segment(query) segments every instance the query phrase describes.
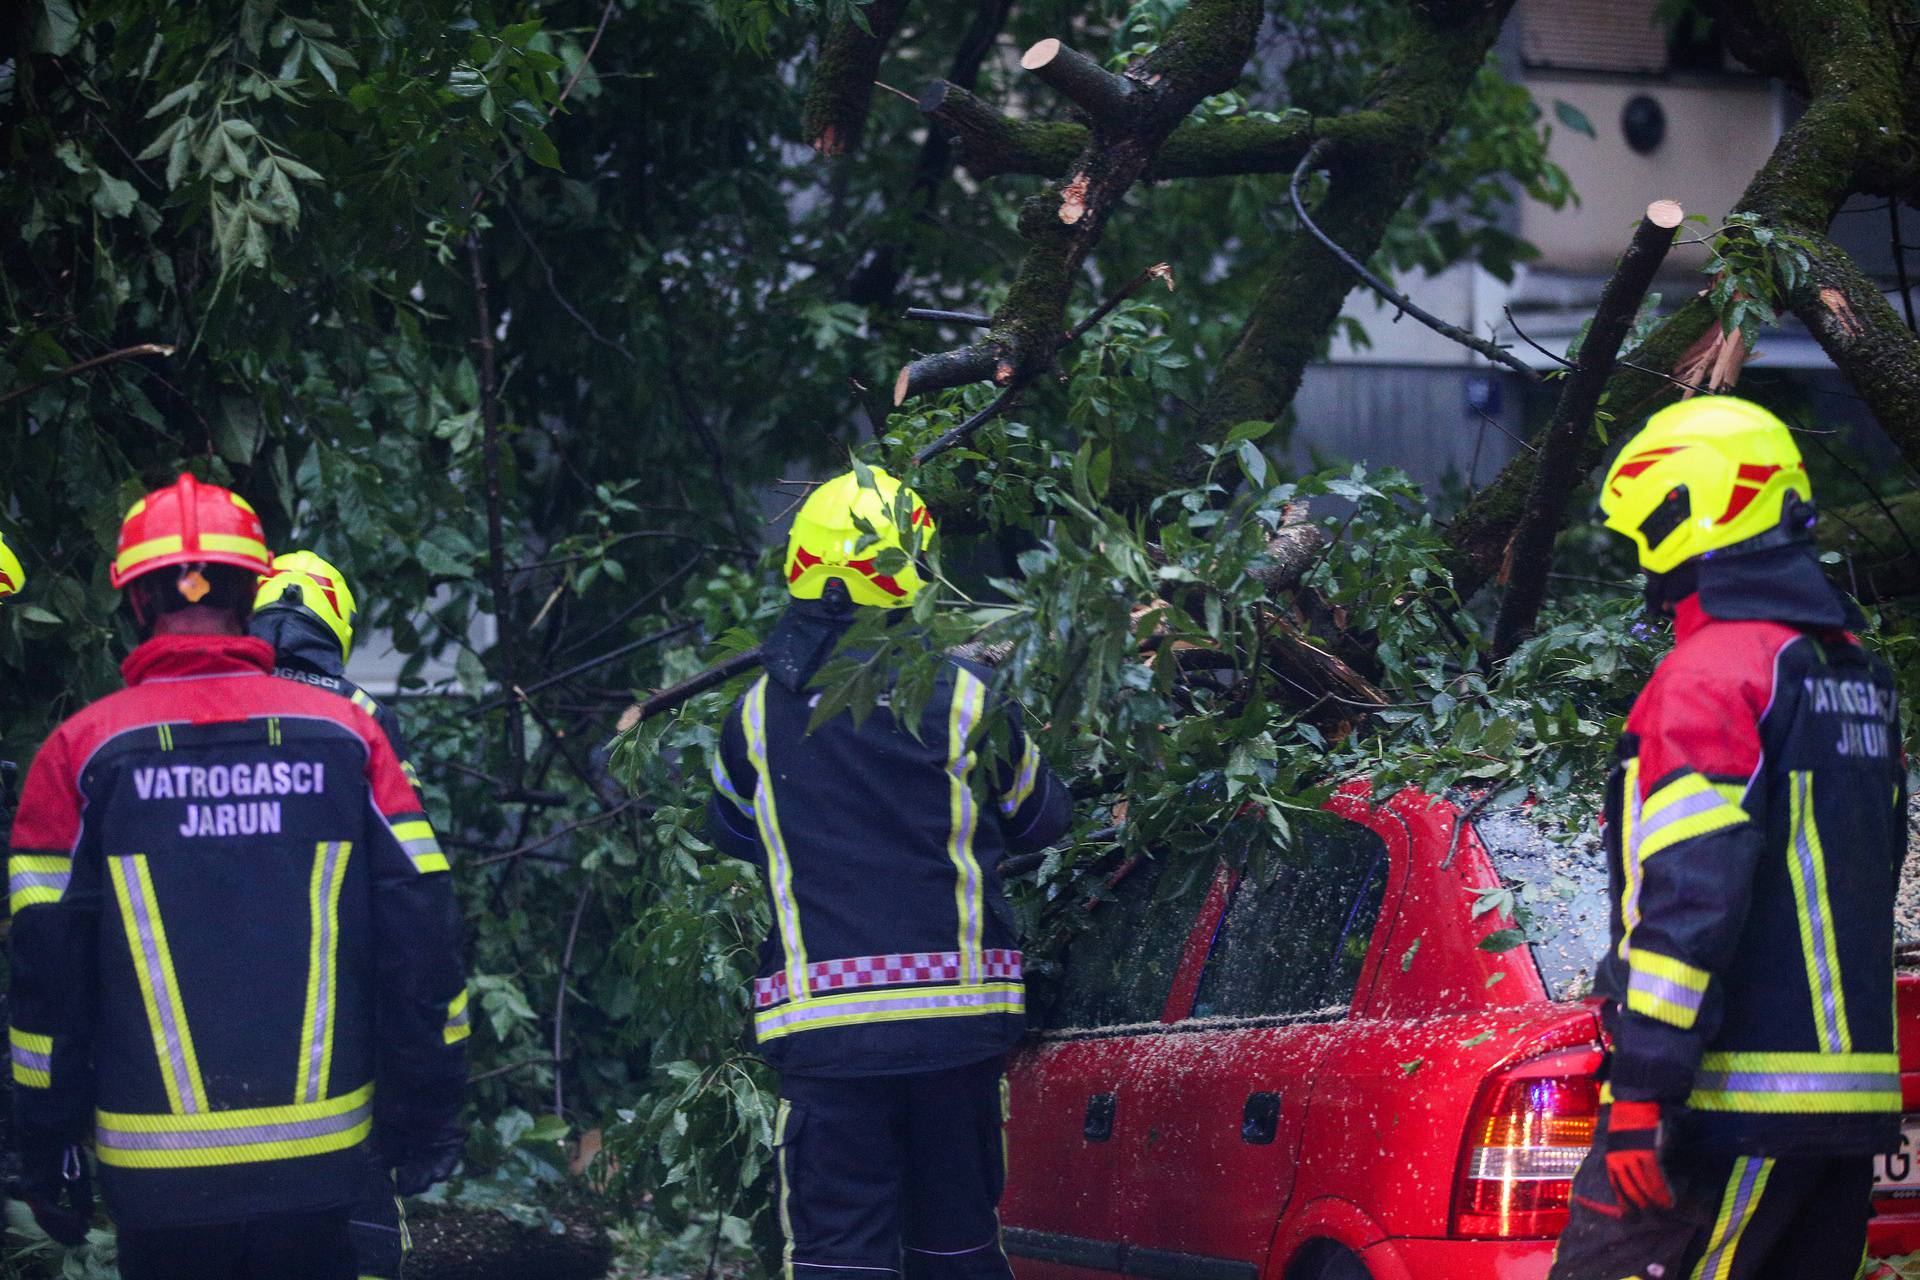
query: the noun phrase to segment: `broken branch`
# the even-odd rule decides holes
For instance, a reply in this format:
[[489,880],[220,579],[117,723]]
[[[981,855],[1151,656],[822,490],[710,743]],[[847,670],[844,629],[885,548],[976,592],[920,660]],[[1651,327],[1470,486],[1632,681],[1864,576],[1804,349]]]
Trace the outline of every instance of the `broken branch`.
[[1509,583],[1495,627],[1494,654],[1497,660],[1509,656],[1532,628],[1545,597],[1554,548],[1570,496],[1581,478],[1581,444],[1591,431],[1602,393],[1615,367],[1619,351],[1685,214],[1680,205],[1670,200],[1653,201],[1602,292],[1599,304],[1541,443],[1525,509],[1508,549]]
[[1131,108],[1135,88],[1128,80],[1105,70],[1097,61],[1067,46],[1057,38],[1046,38],[1031,46],[1021,57],[1022,68],[1033,73],[1056,92],[1071,100],[1097,122],[1120,122]]

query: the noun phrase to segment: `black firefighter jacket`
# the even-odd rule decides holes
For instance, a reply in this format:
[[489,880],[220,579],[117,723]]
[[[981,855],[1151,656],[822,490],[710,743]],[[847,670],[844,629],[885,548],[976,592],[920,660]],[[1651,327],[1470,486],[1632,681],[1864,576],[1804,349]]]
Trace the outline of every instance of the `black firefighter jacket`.
[[395,710],[375,698],[347,677],[338,639],[317,620],[293,609],[278,608],[255,614],[250,623],[250,634],[267,642],[275,652],[275,676],[314,685],[346,698],[373,717],[387,737],[409,781],[418,789],[419,780],[411,759],[412,752]]
[[[916,737],[883,706],[858,723],[846,712],[807,733],[814,700],[808,681],[849,621],[809,601],[794,604],[767,645],[768,673],[756,680],[728,717],[713,767],[712,834],[721,851],[761,864],[774,921],[753,991],[755,1032],[763,1053],[776,1070],[801,1075],[852,1077],[934,1071],[985,1059],[1009,1049],[1025,1031],[1022,955],[996,866],[1004,853],[1044,849],[1070,825],[1070,798],[1008,708],[996,706],[981,668],[950,659],[939,676]],[[990,749],[988,715],[1003,717],[1005,753]]]
[[1894,687],[1887,667],[1843,631],[1838,601],[1802,608],[1730,596],[1713,617],[1694,594],[1677,606],[1675,644],[1632,709],[1608,793],[1607,841],[1613,898],[1612,945],[1597,974],[1613,1042],[1609,1087],[1614,1097],[1677,1104],[1673,1135],[1686,1146],[1756,1155],[1860,1154],[1894,1146],[1901,1098],[1894,1015],[1893,902],[1906,844],[1904,767]]
[[436,1133],[457,1114],[464,1091],[467,996],[453,943],[448,863],[384,735],[369,715],[335,694],[272,677],[272,651],[258,638],[170,636],[145,642],[122,665],[129,687],[86,708],[57,729],[32,762],[13,832],[9,874],[12,911],[11,1046],[16,1122],[24,1140],[93,1141],[108,1206],[122,1226],[139,1228],[217,1223],[349,1204],[363,1191],[370,1131],[401,1145]]

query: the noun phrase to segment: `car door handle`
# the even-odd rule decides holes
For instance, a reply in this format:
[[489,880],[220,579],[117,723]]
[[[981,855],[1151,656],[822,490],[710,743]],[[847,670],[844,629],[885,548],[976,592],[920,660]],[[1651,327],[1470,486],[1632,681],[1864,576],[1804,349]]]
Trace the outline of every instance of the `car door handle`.
[[1110,1139],[1113,1132],[1117,1102],[1113,1092],[1090,1095],[1086,1106],[1083,1130],[1084,1137],[1091,1142],[1104,1142]]
[[1266,1145],[1274,1142],[1281,1110],[1281,1096],[1272,1092],[1254,1092],[1247,1097],[1241,1120],[1241,1138],[1247,1144]]

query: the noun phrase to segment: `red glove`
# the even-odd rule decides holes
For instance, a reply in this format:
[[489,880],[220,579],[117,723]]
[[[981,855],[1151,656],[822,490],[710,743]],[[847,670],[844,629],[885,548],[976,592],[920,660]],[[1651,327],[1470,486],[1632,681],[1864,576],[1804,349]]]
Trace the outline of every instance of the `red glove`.
[[1673,1209],[1674,1195],[1659,1162],[1661,1107],[1657,1101],[1613,1101],[1605,1141],[1605,1158],[1609,1180],[1620,1205],[1630,1212],[1653,1208]]

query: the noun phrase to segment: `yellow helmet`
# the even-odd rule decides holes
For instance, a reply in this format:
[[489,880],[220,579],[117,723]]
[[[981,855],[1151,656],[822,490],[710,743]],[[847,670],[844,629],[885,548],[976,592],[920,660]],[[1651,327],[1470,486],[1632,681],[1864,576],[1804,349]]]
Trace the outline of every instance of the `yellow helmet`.
[[350,657],[357,606],[352,592],[343,574],[329,562],[311,551],[303,550],[277,556],[272,562],[271,572],[261,577],[253,605],[254,613],[277,608],[298,609],[317,619],[333,633],[340,643],[343,661]]
[[1600,500],[1606,527],[1635,541],[1642,567],[1650,573],[1667,573],[1694,557],[1740,544],[1780,528],[1792,494],[1809,504],[1813,494],[1801,455],[1784,422],[1761,406],[1734,396],[1701,396],[1660,409],[1621,451],[1606,477]]
[[866,468],[828,480],[810,495],[797,514],[788,538],[786,576],[790,595],[798,599],[819,599],[828,580],[840,579],[855,604],[897,609],[911,605],[924,585],[917,558],[931,545],[936,525],[918,495],[881,468]]
[[8,546],[2,533],[0,536],[0,600],[17,593],[24,585],[25,579],[24,569],[17,557]]

